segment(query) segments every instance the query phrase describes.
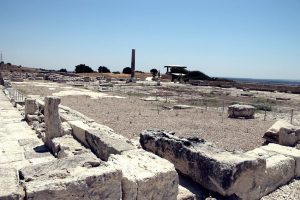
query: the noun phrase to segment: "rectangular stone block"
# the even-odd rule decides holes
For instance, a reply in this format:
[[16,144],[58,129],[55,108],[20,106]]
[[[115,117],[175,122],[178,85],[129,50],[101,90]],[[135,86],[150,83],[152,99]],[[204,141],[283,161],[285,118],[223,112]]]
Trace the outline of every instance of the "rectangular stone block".
[[132,145],[128,139],[123,136],[117,134],[113,132],[113,130],[106,126],[102,126],[100,124],[97,128],[91,129],[85,132],[85,135],[88,145],[91,149],[97,156],[103,160],[107,161],[109,156],[113,154],[119,154],[122,152],[130,150],[135,149],[135,146]]
[[70,125],[73,131],[72,133],[75,138],[80,142],[86,146],[88,146],[87,140],[86,139],[85,132],[89,130],[90,128],[91,127],[82,121],[68,121],[68,122]]
[[19,200],[23,199],[24,195],[22,189],[19,185],[19,180],[17,170],[10,168],[0,168],[0,199],[3,200]]
[[161,199],[176,200],[178,192],[178,175],[172,163],[153,154],[140,149],[139,150],[134,150],[126,151],[119,155],[113,155],[109,158],[109,162],[112,162],[113,164],[121,167],[123,175],[122,182],[122,194],[123,192],[122,200],[138,200]]
[[260,184],[259,184],[261,192],[260,193],[260,197],[262,197],[277,189],[279,187],[287,183],[293,179],[294,178],[295,168],[295,162],[293,158],[279,154],[275,152],[272,152],[266,151],[261,148],[257,148],[255,149],[246,153],[246,154],[260,158],[262,158],[266,159],[266,169],[259,177]]
[[216,148],[215,146],[203,140],[197,138],[185,139],[181,139],[170,134],[164,131],[156,130],[149,130],[143,132],[140,136],[140,142],[143,148],[156,154],[168,160],[175,165],[175,168],[185,175],[188,176],[196,182],[208,189],[219,193],[224,196],[233,196],[235,195],[243,199],[258,199],[260,191],[258,183],[259,175],[266,169],[266,160],[241,153],[235,152],[230,152]]
[[122,198],[121,188],[121,184],[122,174],[121,170],[117,169],[112,166],[104,165],[100,165],[102,166],[92,168],[78,167],[51,171],[45,175],[41,176],[34,180],[30,181],[24,183],[26,195],[27,199],[34,200],[51,200],[55,199],[72,200],[76,199],[89,200],[99,200],[97,199],[106,200],[118,200]]
[[276,144],[269,144],[265,146],[260,147],[264,150],[278,153],[283,155],[288,156],[294,159],[295,161],[296,166],[295,167],[295,176],[296,178],[300,177],[300,150],[297,149],[292,147],[288,147]]

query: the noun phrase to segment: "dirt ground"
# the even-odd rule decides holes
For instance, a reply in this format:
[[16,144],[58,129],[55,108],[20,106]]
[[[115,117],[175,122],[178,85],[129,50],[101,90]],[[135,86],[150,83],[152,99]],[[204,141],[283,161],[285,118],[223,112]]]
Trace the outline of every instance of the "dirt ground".
[[[229,150],[241,150],[246,151],[261,146],[264,141],[262,137],[264,133],[278,118],[283,113],[268,112],[264,122],[264,111],[257,112],[255,119],[232,119],[227,117],[227,103],[223,103],[225,109],[223,110],[221,98],[225,96],[228,99],[240,101],[244,97],[237,97],[237,91],[231,90],[228,96],[229,91],[223,91],[223,96],[219,88],[206,88],[200,91],[201,87],[196,87],[191,100],[191,91],[185,87],[182,88],[178,87],[165,85],[161,87],[130,86],[116,87],[112,92],[106,92],[107,96],[102,97],[101,93],[97,91],[92,91],[81,88],[73,87],[69,85],[50,82],[43,83],[29,82],[25,82],[12,85],[27,95],[39,95],[43,96],[52,95],[61,95],[62,105],[68,106],[86,115],[99,123],[113,128],[116,132],[129,138],[137,138],[143,130],[155,128],[173,131],[179,136],[204,138],[222,148]],[[189,104],[197,107],[190,109],[168,109],[177,104]],[[161,95],[157,98],[161,101],[144,101],[139,98],[151,97],[156,98],[154,95]],[[209,98],[219,99],[219,101],[213,101]],[[212,91],[215,91],[215,96],[212,97]],[[247,101],[254,101],[249,98]],[[122,98],[112,98],[117,96]],[[211,95],[208,98],[206,94]]]

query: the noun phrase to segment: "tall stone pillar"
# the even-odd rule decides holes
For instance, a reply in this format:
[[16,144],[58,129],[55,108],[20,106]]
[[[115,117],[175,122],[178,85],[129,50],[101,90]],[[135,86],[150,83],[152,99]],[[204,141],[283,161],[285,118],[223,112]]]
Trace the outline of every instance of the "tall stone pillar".
[[131,64],[131,82],[135,82],[135,49],[132,49]]
[[44,142],[48,145],[46,146],[51,147],[51,140],[56,137],[61,137],[62,135],[61,126],[61,122],[59,117],[58,106],[60,103],[60,98],[52,96],[45,97],[45,98],[44,119],[46,127],[45,131],[45,135]]

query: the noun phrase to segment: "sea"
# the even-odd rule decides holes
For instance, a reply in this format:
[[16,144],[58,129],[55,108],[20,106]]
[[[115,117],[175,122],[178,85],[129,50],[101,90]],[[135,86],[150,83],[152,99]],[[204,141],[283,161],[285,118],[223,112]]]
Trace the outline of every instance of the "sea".
[[233,80],[237,82],[252,83],[258,83],[269,84],[280,85],[284,85],[299,86],[300,88],[300,80],[294,80],[278,79],[261,79],[245,78],[232,78],[228,77],[225,79],[228,79]]

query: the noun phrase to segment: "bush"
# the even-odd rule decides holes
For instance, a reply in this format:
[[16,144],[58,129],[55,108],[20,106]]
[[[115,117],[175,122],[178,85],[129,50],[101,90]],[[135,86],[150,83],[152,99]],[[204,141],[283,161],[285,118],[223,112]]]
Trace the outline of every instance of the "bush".
[[90,73],[94,72],[90,67],[85,65],[86,64],[80,64],[76,66],[75,67],[75,72],[78,73]]
[[193,80],[210,80],[211,78],[205,74],[199,71],[190,71],[187,76],[188,76],[188,79]]
[[111,73],[115,74],[120,74],[120,72],[118,71],[115,71]]
[[266,104],[252,104],[252,106],[254,106],[257,110],[266,111],[272,111],[272,107],[270,105]]
[[158,73],[158,70],[154,68],[150,70],[150,72],[154,78]]
[[68,71],[64,68],[60,68],[62,69],[58,70],[58,72],[66,72]]
[[110,71],[107,67],[103,66],[99,66],[98,71],[100,73],[110,73]]
[[122,73],[125,74],[131,74],[131,68],[130,67],[126,67],[124,68]]

